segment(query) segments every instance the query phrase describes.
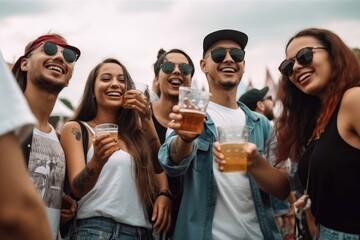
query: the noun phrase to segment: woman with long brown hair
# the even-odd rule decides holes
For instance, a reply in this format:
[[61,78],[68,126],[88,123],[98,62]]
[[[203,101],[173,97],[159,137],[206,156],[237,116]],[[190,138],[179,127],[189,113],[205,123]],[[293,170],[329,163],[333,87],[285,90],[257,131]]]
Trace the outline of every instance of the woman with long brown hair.
[[[89,74],[82,99],[73,119],[82,122],[87,128],[89,139],[87,153],[84,157],[81,130],[79,122],[73,121],[66,123],[61,131],[61,142],[65,152],[67,163],[67,171],[72,192],[79,199],[75,225],[70,238],[81,239],[86,236],[93,237],[88,239],[97,239],[101,236],[105,239],[121,239],[126,236],[130,239],[150,239],[151,226],[147,210],[153,205],[158,193],[158,185],[156,181],[152,161],[153,154],[150,141],[158,141],[155,129],[152,124],[148,104],[149,99],[133,89],[134,83],[124,65],[115,59],[106,59],[95,67]],[[114,138],[107,134],[94,136],[94,127],[103,123],[114,123],[118,125],[118,136]],[[124,108],[124,98],[131,98],[130,102]]]

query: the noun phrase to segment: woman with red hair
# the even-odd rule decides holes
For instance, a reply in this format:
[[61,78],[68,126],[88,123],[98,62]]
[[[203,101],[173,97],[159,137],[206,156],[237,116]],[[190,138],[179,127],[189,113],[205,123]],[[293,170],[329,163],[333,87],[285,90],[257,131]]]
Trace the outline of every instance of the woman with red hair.
[[349,47],[333,32],[323,29],[310,28],[299,32],[289,40],[285,50],[286,58],[279,67],[282,77],[280,81],[278,96],[283,106],[283,110],[276,124],[276,130],[278,142],[277,156],[279,161],[289,158],[297,162],[300,180],[311,200],[311,211],[315,218],[320,232],[320,239],[359,239],[360,231],[360,188],[359,184],[360,180],[360,70],[359,60]]

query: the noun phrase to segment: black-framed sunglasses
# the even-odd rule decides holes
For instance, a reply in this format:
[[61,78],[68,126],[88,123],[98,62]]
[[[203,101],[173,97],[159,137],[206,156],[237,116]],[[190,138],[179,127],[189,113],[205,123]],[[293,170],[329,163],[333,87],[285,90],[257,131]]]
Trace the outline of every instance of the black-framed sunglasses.
[[[58,51],[58,47],[55,43],[48,41],[42,43],[42,50],[45,54],[49,56],[54,56]],[[73,50],[69,48],[64,47],[64,48],[62,51],[63,56],[66,62],[70,63],[74,63],[78,58],[78,57],[77,53]],[[28,54],[31,55],[32,53]]]
[[228,49],[222,48],[218,48],[211,51],[211,56],[212,60],[216,63],[220,63],[225,59],[227,52],[228,51],[229,51],[231,58],[236,62],[242,62],[244,59],[245,55],[245,51],[239,48],[234,48]]
[[167,74],[171,74],[175,69],[175,67],[177,64],[181,74],[185,76],[190,74],[193,70],[193,67],[191,65],[184,63],[179,64],[171,62],[163,62],[161,66],[161,70],[165,73]]
[[287,59],[282,62],[278,68],[282,75],[286,77],[290,77],[293,73],[293,67],[296,59],[297,62],[303,66],[307,66],[311,64],[313,59],[313,49],[326,49],[326,47],[306,47],[301,49],[297,52],[296,56],[290,59]]

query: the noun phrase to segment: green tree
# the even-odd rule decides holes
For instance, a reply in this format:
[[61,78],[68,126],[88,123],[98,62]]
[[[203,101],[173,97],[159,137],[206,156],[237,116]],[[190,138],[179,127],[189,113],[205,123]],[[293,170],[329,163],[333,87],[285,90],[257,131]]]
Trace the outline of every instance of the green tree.
[[360,49],[358,48],[354,48],[352,49],[359,59],[360,59]]
[[65,98],[59,98],[59,100],[63,102],[67,107],[74,111],[75,109],[70,101],[71,100],[69,100]]

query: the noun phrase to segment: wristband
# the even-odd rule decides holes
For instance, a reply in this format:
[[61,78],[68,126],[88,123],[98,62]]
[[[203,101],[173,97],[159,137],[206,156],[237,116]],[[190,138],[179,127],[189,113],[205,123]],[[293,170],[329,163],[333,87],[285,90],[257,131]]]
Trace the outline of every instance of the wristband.
[[190,138],[186,138],[180,135],[179,135],[181,139],[185,142],[190,143],[194,141],[198,136],[199,138],[199,135],[194,136],[196,137]]
[[159,192],[157,197],[161,196],[162,195],[167,197],[171,200],[173,200],[173,194],[169,191],[171,190],[163,190]]

